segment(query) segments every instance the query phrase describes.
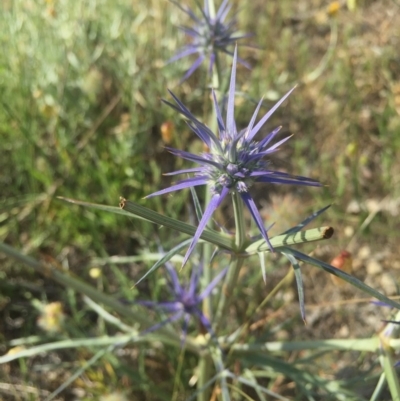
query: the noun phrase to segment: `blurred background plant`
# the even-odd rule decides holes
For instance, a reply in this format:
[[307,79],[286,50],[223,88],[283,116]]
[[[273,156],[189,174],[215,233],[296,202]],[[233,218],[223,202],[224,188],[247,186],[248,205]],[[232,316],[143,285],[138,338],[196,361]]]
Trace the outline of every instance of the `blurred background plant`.
[[[155,299],[166,282],[161,274],[152,275],[139,289],[131,285],[148,269],[154,245],[154,226],[142,221],[65,205],[54,198],[59,195],[116,206],[120,194],[136,201],[170,183],[161,173],[181,169],[181,161],[164,151],[164,144],[194,151],[202,147],[169,107],[160,107],[160,97],[166,97],[168,87],[201,115],[200,89],[192,89],[204,81],[205,70],[197,70],[185,83],[177,85],[194,60],[189,58],[166,65],[166,61],[185,43],[175,28],[182,23],[182,12],[174,5],[163,1],[94,0],[87,2],[69,2],[65,0],[5,0],[1,3],[0,106],[0,202],[0,239],[57,266],[62,271],[71,271],[103,291],[134,300],[140,291]],[[261,188],[257,198],[265,219],[279,222],[271,231],[278,234],[312,211],[334,200],[335,207],[319,221],[336,227],[335,238],[314,250],[322,259],[331,260],[345,249],[352,254],[352,273],[388,295],[396,295],[400,267],[398,245],[400,194],[400,63],[399,4],[390,0],[350,2],[287,0],[266,2],[257,0],[243,6],[238,16],[241,32],[252,32],[259,49],[243,48],[240,55],[252,66],[251,72],[238,68],[237,91],[247,94],[239,108],[244,126],[258,99],[265,94],[268,107],[296,83],[301,83],[287,103],[271,120],[271,128],[281,124],[297,139],[288,143],[276,163],[297,174],[317,177],[328,187],[317,194],[304,188],[274,189],[267,200]],[[106,335],[111,329],[73,289],[66,289],[1,255],[0,292],[1,352],[21,346],[20,337],[33,344],[49,339]],[[295,286],[291,281],[266,306],[250,318],[249,334],[260,339],[317,339],[365,335],[379,330],[382,311],[367,303],[353,301],[359,294],[346,284],[338,288],[321,273],[305,269],[304,274],[309,325],[300,324]],[[108,354],[89,368],[62,394],[66,398],[92,399],[114,394],[132,399],[183,399],[189,394],[195,358],[185,355],[185,364],[174,365],[180,354],[174,349],[133,347]],[[94,353],[88,345],[72,352],[60,350],[1,365],[1,392],[16,399],[43,399]],[[325,391],[329,382],[342,386],[342,379],[351,377],[355,380],[346,384],[360,400],[368,397],[371,388],[364,385],[367,374],[373,388],[376,373],[374,360],[365,355],[351,353],[313,358],[314,387]],[[277,259],[265,285],[250,260],[243,273],[241,290],[252,299],[239,299],[231,319],[248,319],[267,294],[286,274],[288,267],[285,261]],[[271,388],[296,400],[293,384],[300,375],[302,363],[309,367],[306,354],[298,370],[275,365],[278,375],[259,370],[258,374],[268,376]],[[177,193],[172,197],[151,199],[151,208],[172,217],[188,217],[187,193]],[[232,227],[230,210],[222,210],[217,219]],[[167,229],[159,232],[165,248],[173,238]],[[266,361],[254,359],[241,369],[265,365]],[[298,356],[296,351],[290,351],[287,361]],[[241,4],[232,1],[235,11]],[[51,312],[46,305],[57,305]]]

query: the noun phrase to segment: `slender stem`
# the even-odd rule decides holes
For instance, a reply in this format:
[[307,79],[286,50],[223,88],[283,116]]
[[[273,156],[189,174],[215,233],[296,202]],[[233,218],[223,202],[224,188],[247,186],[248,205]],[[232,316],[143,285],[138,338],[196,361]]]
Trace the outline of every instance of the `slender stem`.
[[[202,290],[204,290],[212,280],[212,270],[209,262],[213,251],[213,247],[210,243],[206,242],[203,247],[203,261],[204,265],[202,281]],[[215,54],[215,64],[213,69],[211,78],[212,82],[212,87],[216,90],[218,90],[221,76],[221,71],[219,59],[217,54]],[[203,302],[203,313],[212,321],[212,310],[210,297],[206,297]],[[216,133],[217,129],[217,118],[213,107],[209,117],[208,125],[212,131]],[[207,4],[211,19],[215,17],[215,4],[214,0],[207,0]],[[211,197],[211,192],[208,187],[206,189],[204,211],[210,201]],[[205,101],[209,102],[209,92],[206,91]],[[212,221],[210,220],[207,225],[210,228],[212,228]],[[205,103],[204,110],[207,109]]]
[[222,76],[221,66],[220,61],[219,55],[216,53],[215,52],[214,72],[212,76],[212,87],[215,91],[219,91],[220,89],[220,84]]
[[212,375],[212,360],[209,355],[202,355],[199,360],[198,367],[199,377],[198,375],[197,389],[204,389],[198,393],[197,398],[198,401],[210,401],[210,387],[205,388],[205,386],[208,382]]
[[239,275],[239,271],[243,264],[243,258],[238,258],[232,255],[227,274],[225,277],[224,283],[221,291],[217,309],[214,320],[214,331],[217,333],[220,326],[223,322],[223,316],[225,315],[228,305],[227,299],[233,300],[232,294],[237,282]]
[[[203,246],[203,262],[204,264],[202,282],[202,291],[206,288],[212,280],[212,272],[210,260],[212,255],[212,248],[211,243],[205,242]],[[203,301],[203,313],[210,319],[212,319],[211,301],[210,297],[205,297]],[[205,198],[206,204],[210,201],[210,191],[206,188],[207,193]]]
[[[206,242],[203,247],[203,259],[204,263],[203,278],[203,289],[212,281],[211,267],[209,263],[213,251],[211,243]],[[220,80],[220,75],[221,73],[219,60],[216,54],[216,58],[215,67],[212,73],[212,84],[214,89],[217,90]],[[203,312],[211,321],[212,317],[211,302],[209,297],[206,297],[203,302]],[[209,127],[213,132],[217,132],[217,119],[214,108],[212,108],[212,113],[210,113]],[[211,197],[211,192],[207,186],[206,190],[204,210],[210,201]],[[208,0],[210,9],[215,9],[213,2],[213,0]],[[212,224],[211,219],[207,225],[210,228],[212,228]],[[209,96],[206,97],[209,99]]]
[[[238,280],[240,270],[243,264],[243,258],[241,258],[236,255],[232,255],[229,267],[220,296],[216,314],[214,319],[215,323],[215,333],[222,322],[223,316],[225,316],[229,303],[228,301],[233,299],[232,295]],[[236,234],[235,235],[235,246],[238,251],[240,251],[245,243],[246,239],[245,224],[243,210],[243,202],[239,194],[235,192],[236,193],[232,193],[233,208],[235,221]]]
[[237,252],[241,250],[246,240],[246,235],[244,215],[243,213],[244,207],[242,199],[238,192],[233,192],[232,195],[233,208],[235,221],[235,228],[236,232],[235,237],[235,244]]
[[[204,290],[212,280],[212,270],[210,261],[213,250],[213,246],[209,243],[206,242],[203,247],[203,262],[204,264],[202,280],[202,289]],[[212,375],[212,364],[209,356],[201,356],[199,361],[198,370],[199,374],[198,379],[197,388],[200,389],[207,383]],[[212,72],[212,86],[216,91],[218,88],[221,74],[219,61],[215,60],[215,67]],[[210,297],[206,297],[203,302],[203,313],[212,321],[212,314],[211,301]],[[213,132],[216,132],[217,128],[217,120],[214,108],[211,111],[208,125]],[[197,397],[197,401],[208,401],[210,397],[210,391],[208,387],[206,390],[200,391]],[[214,0],[207,0],[207,4],[210,15],[211,18],[215,17],[215,5]],[[206,188],[205,205],[205,209],[209,203],[211,198],[211,193],[208,187]],[[209,102],[209,93],[206,92],[205,101]],[[209,228],[212,223],[210,220],[208,224]],[[204,106],[204,112],[206,109],[206,102]]]
[[288,283],[293,281],[294,274],[294,270],[290,269],[286,275],[274,288],[258,306],[247,312],[248,319],[242,326],[238,331],[238,335],[234,337],[236,337],[235,343],[230,345],[230,351],[227,357],[230,357],[233,351],[234,344],[240,341],[240,339],[247,337],[251,321],[251,317],[257,314],[257,312],[263,308],[269,301],[282,287],[287,285]]
[[175,401],[180,399],[179,395],[180,395],[180,388],[182,370],[184,365],[185,358],[185,348],[182,348],[178,358],[178,362],[175,376],[174,380],[173,391],[171,401]]
[[230,398],[228,390],[228,386],[226,378],[226,374],[224,374],[225,369],[224,362],[224,358],[221,350],[218,346],[215,349],[211,351],[210,356],[212,359],[214,363],[216,372],[220,377],[220,381],[221,397],[222,401],[230,401]]

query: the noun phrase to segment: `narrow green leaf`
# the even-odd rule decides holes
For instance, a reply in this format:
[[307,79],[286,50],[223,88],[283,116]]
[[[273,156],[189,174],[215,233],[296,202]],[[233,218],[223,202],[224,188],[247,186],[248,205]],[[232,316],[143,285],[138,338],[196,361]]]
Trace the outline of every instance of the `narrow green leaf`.
[[258,255],[259,257],[261,270],[264,283],[266,284],[266,268],[265,263],[264,252],[259,252]]
[[300,223],[294,227],[282,233],[282,235],[296,233],[300,231],[307,225],[321,214],[331,207],[331,205],[328,205],[323,208],[312,214]]
[[300,307],[301,315],[304,322],[306,323],[306,318],[304,300],[304,290],[300,266],[298,262],[294,256],[290,254],[283,252],[281,253],[288,259],[292,266],[293,267],[296,280],[297,287]]
[[[82,206],[96,209],[141,219],[170,228],[189,235],[194,236],[197,227],[160,214],[150,209],[123,198],[121,198],[120,207],[116,207],[91,203],[63,197],[59,197],[61,200]],[[206,228],[200,237],[206,241],[230,251],[234,250],[232,239],[226,235],[210,229]]]
[[298,259],[322,269],[344,280],[350,284],[375,298],[395,308],[400,309],[400,304],[390,299],[376,290],[370,287],[358,279],[351,275],[347,274],[347,273],[328,264],[317,259],[315,259],[298,251],[288,247],[285,247],[279,251],[282,251],[291,254]]
[[128,341],[135,342],[142,338],[139,336],[134,336],[131,334],[125,334],[111,337],[107,336],[88,338],[75,338],[47,343],[21,350],[15,353],[6,354],[0,357],[0,364],[6,363],[21,358],[32,357],[39,354],[56,350],[65,349],[84,347],[101,347],[113,345]]
[[386,389],[386,383],[385,374],[386,373],[382,372],[377,383],[373,392],[369,400],[370,401],[377,401],[381,400],[381,396]]
[[[386,380],[393,400],[400,401],[400,387],[399,378],[396,370],[395,361],[393,360],[393,356],[395,349],[392,344],[392,340],[398,341],[399,328],[400,310],[396,314],[393,318],[393,320],[388,321],[386,326],[380,333],[379,337],[381,342],[379,351],[380,353],[379,359],[384,372],[384,377]],[[383,391],[383,386],[384,382],[381,386]],[[380,389],[377,386],[376,390]]]
[[199,223],[201,220],[203,215],[203,211],[199,200],[195,189],[194,187],[190,187],[191,194],[193,199],[194,207],[195,205],[195,210],[198,221]]
[[385,373],[385,378],[387,381],[390,393],[393,401],[400,401],[400,385],[398,375],[394,366],[395,364],[392,355],[393,351],[386,344],[382,343],[380,350],[380,359],[383,369]]
[[[95,266],[109,264],[124,264],[140,262],[155,262],[159,260],[165,254],[157,252],[155,253],[149,253],[144,251],[138,255],[134,256],[121,256],[115,255],[115,256],[95,258],[91,259],[90,264],[91,266]],[[183,259],[182,255],[176,255],[171,261],[178,263],[182,263]]]
[[141,220],[152,221],[137,215],[133,215],[130,213],[124,210],[119,207],[104,205],[87,202],[58,196],[57,199],[70,203],[85,207],[104,211],[131,217],[137,218]]
[[253,370],[245,368],[242,375],[243,378],[249,380],[250,384],[251,382],[251,387],[253,387],[256,392],[258,397],[259,397],[260,401],[267,401],[263,393],[258,387],[259,385],[255,376],[254,376]]
[[103,319],[108,323],[117,327],[124,332],[131,333],[131,335],[135,334],[137,336],[140,334],[132,327],[125,324],[122,320],[115,316],[110,313],[103,308],[102,308],[100,304],[95,302],[90,298],[84,295],[83,301],[92,309]]
[[216,375],[215,375],[209,380],[201,387],[194,391],[190,397],[185,400],[188,401],[193,401],[195,398],[200,396],[202,392],[206,391],[211,385],[217,381],[217,379],[222,375],[217,373]]
[[[74,338],[47,343],[23,349],[17,352],[7,354],[0,356],[0,364],[6,363],[21,358],[33,357],[33,356],[56,350],[76,348],[86,348],[111,346],[120,346],[127,342],[144,344],[156,341],[176,346],[177,348],[181,348],[181,341],[172,340],[171,335],[165,336],[159,332],[147,334],[146,336],[133,334],[121,334],[110,336],[93,337],[89,338]],[[187,341],[185,346],[195,352],[201,347],[202,352],[204,352],[204,348],[202,345],[198,345],[188,337],[187,339],[190,342],[189,347]]]
[[174,256],[182,249],[189,245],[191,241],[191,239],[187,239],[189,240],[184,241],[176,246],[166,253],[138,280],[135,285],[136,286],[140,283],[151,274],[156,271],[156,270],[167,262]]
[[292,352],[292,351],[301,352],[308,350],[329,351],[358,351],[377,352],[380,345],[379,337],[371,337],[373,338],[361,339],[333,339],[321,340],[299,341],[282,341],[261,343],[245,344],[236,343],[232,345],[232,350],[233,354],[239,357],[241,353],[246,353],[258,355],[261,354],[281,353],[285,351]]
[[[142,217],[152,222],[178,231],[189,235],[193,237],[196,231],[196,227],[172,218],[162,215],[152,210],[125,199],[121,199],[121,208],[128,212]],[[210,229],[206,228],[200,237],[202,239],[213,244],[232,251],[233,249],[232,239],[226,235]]]

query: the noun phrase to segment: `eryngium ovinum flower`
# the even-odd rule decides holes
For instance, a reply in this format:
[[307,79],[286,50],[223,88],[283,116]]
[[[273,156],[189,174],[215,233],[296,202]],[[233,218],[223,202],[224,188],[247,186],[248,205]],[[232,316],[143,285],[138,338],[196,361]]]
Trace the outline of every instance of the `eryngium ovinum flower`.
[[171,263],[167,262],[164,266],[167,268],[169,285],[172,298],[168,301],[157,302],[151,301],[138,301],[137,303],[153,309],[161,310],[170,314],[166,319],[146,330],[144,333],[152,332],[165,325],[183,318],[182,337],[182,344],[185,341],[189,322],[191,318],[195,318],[208,332],[210,336],[214,337],[211,324],[209,320],[203,313],[201,307],[203,300],[211,295],[212,292],[227,272],[227,267],[218,273],[202,292],[199,292],[199,282],[202,271],[202,264],[197,264],[192,267],[192,271],[190,279],[186,285],[182,285],[179,280],[178,276],[174,267]]
[[[186,80],[202,63],[207,58],[209,58],[209,72],[210,74],[216,61],[217,53],[221,52],[232,56],[234,54],[227,48],[239,40],[251,36],[251,34],[242,34],[235,32],[236,24],[236,19],[234,18],[226,22],[224,22],[231,8],[228,0],[223,1],[214,18],[211,17],[208,0],[204,0],[204,9],[199,6],[202,15],[199,17],[189,8],[182,5],[175,1],[170,0],[183,11],[190,16],[194,23],[192,27],[182,26],[178,27],[191,38],[191,42],[185,46],[167,62],[172,62],[193,54],[198,53],[199,55],[184,76],[181,81]],[[248,68],[251,68],[245,61],[238,59],[239,62]]]
[[194,186],[207,185],[212,193],[211,199],[205,210],[183,262],[185,264],[194,248],[213,213],[229,193],[238,193],[249,211],[261,234],[273,251],[262,219],[249,190],[254,183],[279,184],[294,184],[310,186],[322,186],[319,182],[310,178],[292,175],[279,171],[270,170],[268,156],[277,151],[280,145],[288,140],[290,136],[284,138],[272,144],[281,127],[276,128],[265,137],[259,141],[253,139],[269,118],[291,93],[293,89],[286,94],[255,124],[256,118],[263,100],[261,99],[248,125],[245,129],[238,131],[234,118],[234,107],[236,72],[237,50],[235,50],[233,61],[227,106],[226,122],[223,120],[214,90],[212,92],[213,102],[217,118],[218,130],[218,135],[216,135],[193,115],[172,92],[170,92],[176,103],[176,106],[164,100],[164,102],[186,117],[188,126],[205,144],[210,151],[200,155],[196,155],[182,150],[167,148],[172,154],[199,164],[198,167],[181,170],[166,174],[171,175],[194,173],[194,176],[180,181],[176,184],[147,196],[151,197]]

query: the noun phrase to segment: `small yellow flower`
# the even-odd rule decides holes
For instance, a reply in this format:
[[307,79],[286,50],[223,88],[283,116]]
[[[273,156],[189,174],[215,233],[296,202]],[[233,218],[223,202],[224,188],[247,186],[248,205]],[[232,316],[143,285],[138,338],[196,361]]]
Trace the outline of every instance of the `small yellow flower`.
[[100,268],[94,267],[95,268],[91,268],[89,272],[90,277],[96,279],[100,277],[102,273]]
[[353,157],[356,153],[358,149],[357,143],[353,141],[354,142],[350,142],[346,147],[346,148],[345,152],[348,157]]
[[339,1],[334,1],[330,3],[327,8],[327,12],[329,16],[333,17],[337,15],[341,7],[341,5]]
[[63,323],[65,319],[61,302],[54,302],[43,306],[41,311],[41,315],[38,319],[37,323],[40,328],[47,332],[53,333],[61,331]]

